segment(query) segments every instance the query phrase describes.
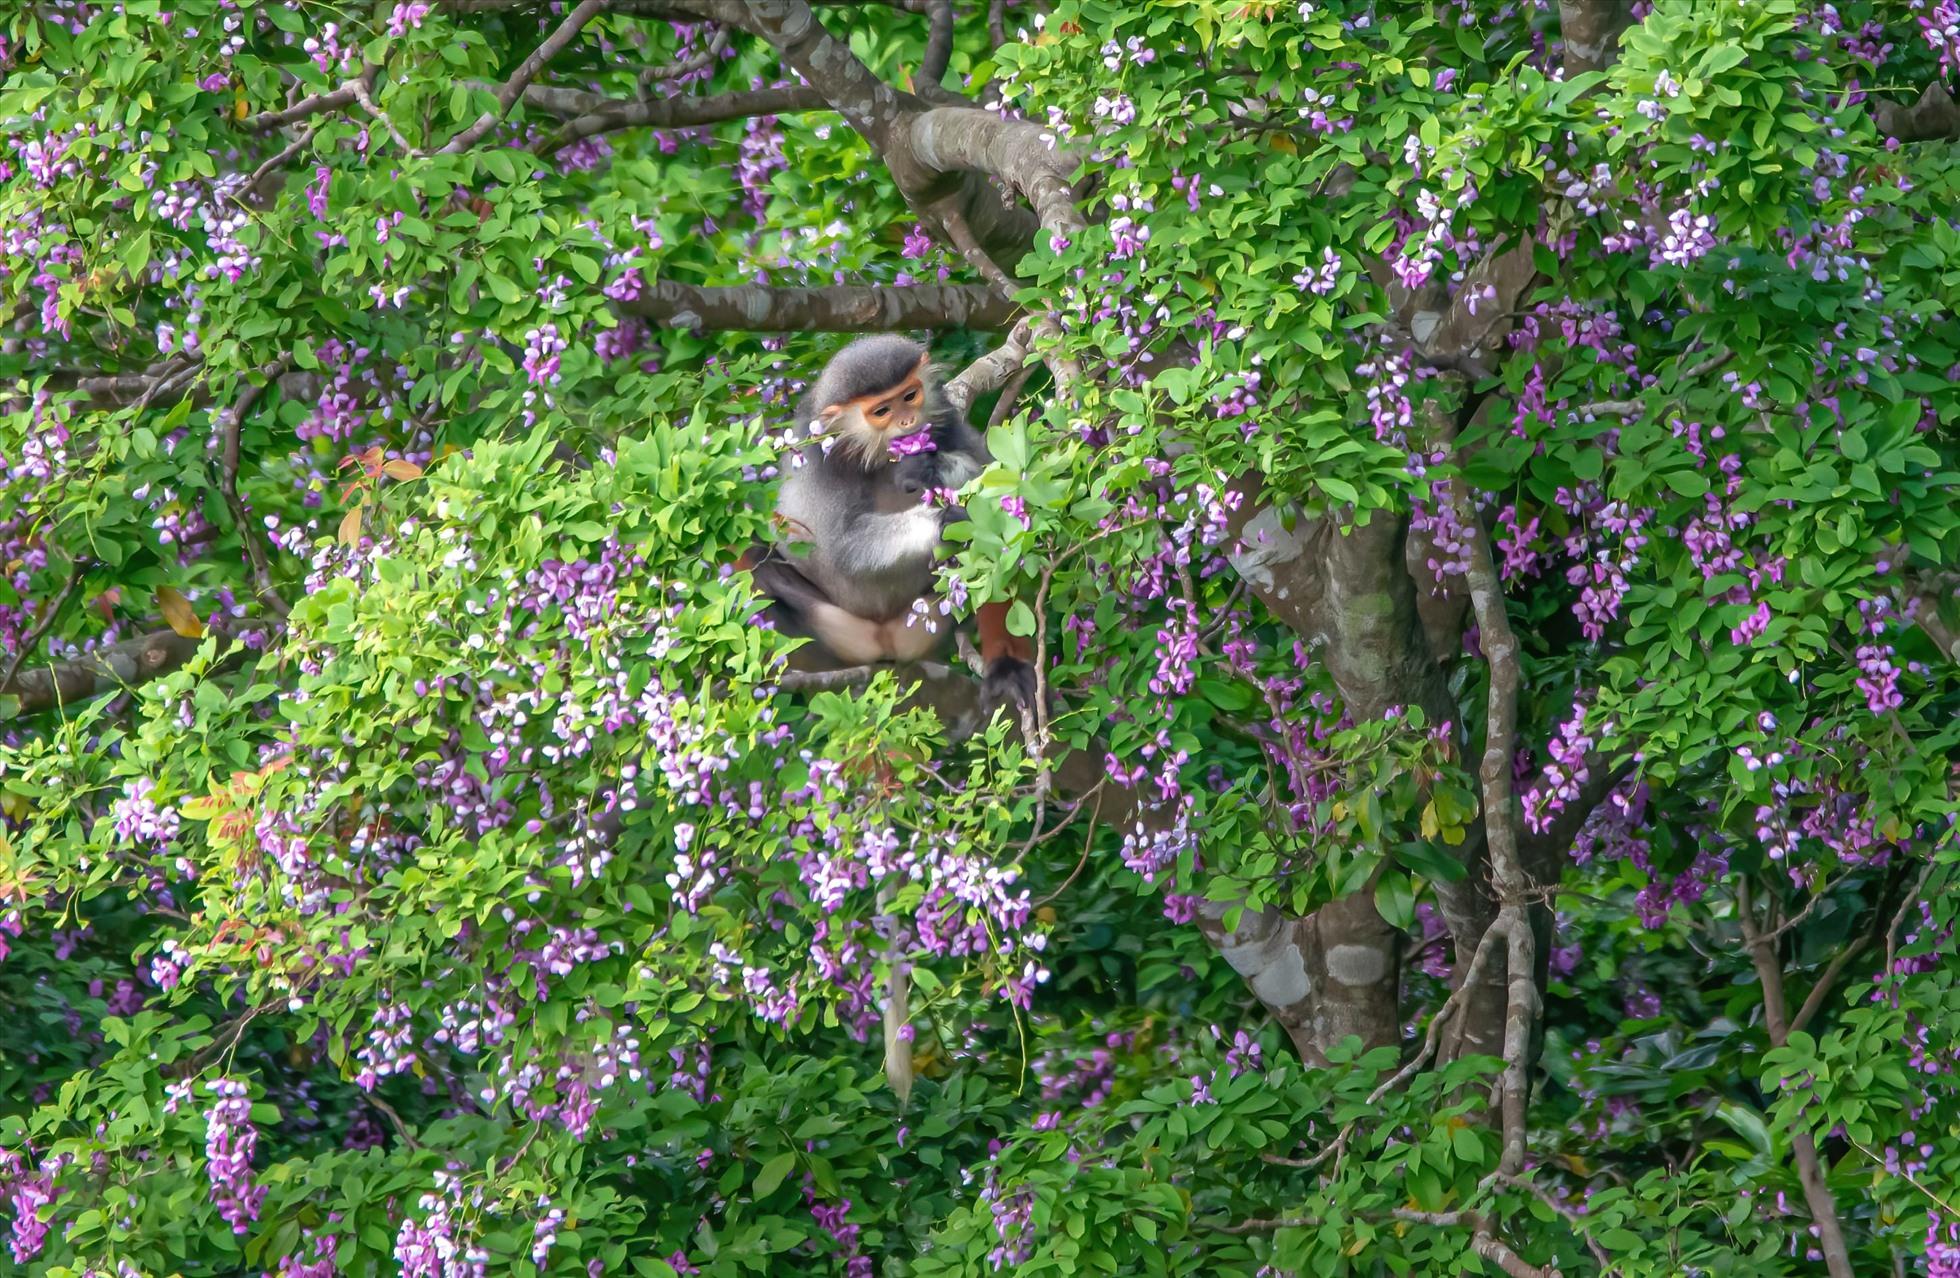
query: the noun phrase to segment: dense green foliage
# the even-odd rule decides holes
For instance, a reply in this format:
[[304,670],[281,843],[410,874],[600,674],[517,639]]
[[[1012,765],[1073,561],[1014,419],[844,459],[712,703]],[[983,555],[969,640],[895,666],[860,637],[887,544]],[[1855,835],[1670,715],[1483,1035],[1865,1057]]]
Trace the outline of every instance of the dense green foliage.
[[[1960,57],[1952,0],[1367,3],[1363,0],[1077,0],[1001,5],[714,0],[261,4],[229,0],[47,1],[0,15],[0,711],[0,1215],[23,1273],[70,1275],[850,1274],[1960,1274],[1960,985],[1954,960],[1960,451],[1960,115],[1939,86]],[[966,492],[942,625],[997,599],[1038,646],[1055,711],[987,725],[908,691],[921,675],[958,703],[963,672],[901,670],[798,684],[733,558],[770,527],[795,394],[840,342],[836,287],[973,300],[1005,269],[1032,327],[1029,374],[977,396],[997,464]],[[951,372],[1001,345],[999,332],[925,315]],[[985,163],[954,157],[953,128],[993,129]],[[1079,178],[1064,215],[1039,195],[1055,165]],[[953,14],[944,84],[922,73]]]

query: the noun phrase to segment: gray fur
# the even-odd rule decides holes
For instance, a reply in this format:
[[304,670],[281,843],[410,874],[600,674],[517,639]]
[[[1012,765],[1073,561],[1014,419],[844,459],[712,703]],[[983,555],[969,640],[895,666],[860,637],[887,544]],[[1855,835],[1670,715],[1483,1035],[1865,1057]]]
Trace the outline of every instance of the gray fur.
[[[947,402],[929,369],[923,413],[937,450],[894,461],[883,447],[870,450],[805,446],[781,483],[777,510],[806,536],[810,553],[798,567],[818,590],[843,611],[876,622],[896,621],[931,587],[941,527],[965,515],[926,506],[921,497],[927,488],[958,488],[991,462],[982,438]],[[897,386],[918,364],[926,348],[903,337],[879,336],[854,341],[830,361],[816,381],[798,422],[809,429],[823,409]]]

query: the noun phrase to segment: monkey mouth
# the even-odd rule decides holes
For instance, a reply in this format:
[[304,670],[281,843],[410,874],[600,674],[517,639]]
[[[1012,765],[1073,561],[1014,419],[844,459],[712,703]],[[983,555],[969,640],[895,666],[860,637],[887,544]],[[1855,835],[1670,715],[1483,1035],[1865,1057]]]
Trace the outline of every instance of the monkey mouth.
[[936,445],[928,428],[921,426],[907,434],[887,437],[886,443],[890,455],[894,460],[908,456],[937,451]]

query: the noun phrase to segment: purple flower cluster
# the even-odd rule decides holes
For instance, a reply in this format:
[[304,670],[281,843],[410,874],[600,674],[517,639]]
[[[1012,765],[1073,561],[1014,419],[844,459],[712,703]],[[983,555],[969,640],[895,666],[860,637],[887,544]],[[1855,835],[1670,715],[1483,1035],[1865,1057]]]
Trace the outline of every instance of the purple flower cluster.
[[247,1086],[241,1079],[221,1078],[205,1083],[205,1088],[215,1099],[206,1111],[206,1165],[217,1211],[239,1236],[245,1234],[257,1217],[267,1191],[252,1180],[251,1162],[258,1143],[258,1132],[250,1117],[251,1106]]
[[485,1278],[489,1254],[477,1241],[474,1216],[482,1209],[482,1192],[480,1188],[465,1195],[457,1167],[434,1173],[435,1189],[417,1200],[424,1219],[404,1218],[397,1232],[394,1251],[403,1278]]
[[137,777],[129,783],[123,796],[111,806],[116,838],[123,843],[150,843],[162,849],[176,842],[180,831],[180,816],[175,808],[159,806],[154,799],[155,781],[147,777]]

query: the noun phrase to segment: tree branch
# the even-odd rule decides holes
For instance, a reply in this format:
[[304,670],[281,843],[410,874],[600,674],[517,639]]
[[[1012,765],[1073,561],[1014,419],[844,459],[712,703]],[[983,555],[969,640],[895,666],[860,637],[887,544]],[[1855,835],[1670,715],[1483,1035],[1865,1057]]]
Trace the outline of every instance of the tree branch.
[[1486,532],[1477,517],[1465,484],[1459,479],[1451,484],[1451,498],[1469,535],[1467,582],[1489,673],[1485,746],[1479,769],[1485,838],[1500,911],[1496,927],[1503,929],[1507,943],[1508,994],[1503,1045],[1503,1146],[1499,1170],[1513,1176],[1522,1170],[1525,1153],[1529,1085],[1528,1062],[1539,1006],[1535,964],[1536,939],[1529,915],[1531,886],[1522,862],[1517,805],[1512,780],[1518,694],[1521,680],[1517,641],[1509,622]]
[[371,77],[364,77],[350,83],[355,99],[367,114],[382,125],[387,134],[403,152],[412,157],[420,156],[421,152],[407,141],[394,122],[377,104],[371,93]]
[[911,120],[908,133],[911,150],[921,164],[939,173],[963,171],[995,176],[1012,185],[1032,206],[1042,226],[1054,232],[1073,233],[1086,225],[1078,206],[1074,174],[1079,163],[1072,153],[1061,148],[1048,130],[1027,121],[1005,119],[977,107],[940,107],[922,112]]
[[[1833,1196],[1827,1182],[1813,1137],[1806,1131],[1792,1132],[1792,1147],[1801,1183],[1831,1278],[1855,1278]],[[1783,968],[1774,943],[1757,924],[1746,876],[1738,883],[1737,916],[1746,946],[1762,986],[1766,1032],[1773,1047],[1785,1047],[1792,1027],[1787,1018]]]
[[[803,0],[700,0],[701,11],[726,25],[745,30],[767,41],[778,53],[784,63],[821,92],[833,108],[883,155],[888,150],[890,136],[908,105],[907,98],[872,72],[844,43],[832,37]],[[896,173],[903,191],[906,179]]]
[[1942,84],[1936,81],[1928,85],[1914,104],[1907,107],[1885,100],[1874,101],[1868,109],[1879,133],[1904,143],[1960,137],[1960,108]]
[[79,585],[84,575],[84,566],[79,560],[72,564],[68,580],[54,598],[47,603],[31,629],[21,637],[0,678],[0,691],[9,688],[13,683],[25,659],[42,641]]
[[497,109],[483,112],[477,120],[450,140],[441,150],[440,154],[457,154],[472,147],[509,113],[523,95],[525,89],[543,70],[548,62],[576,40],[583,28],[605,11],[611,0],[582,0],[559,26],[517,69],[510,78],[496,93]]
[[631,301],[619,303],[619,309],[669,327],[718,331],[884,332],[917,329],[1005,329],[1015,321],[1017,308],[989,287],[967,285],[775,287],[760,285],[713,287],[684,285],[664,280],[655,283]]
[[1560,34],[1564,49],[1564,72],[1568,80],[1586,72],[1602,70],[1616,59],[1618,36],[1633,22],[1628,0],[1559,0]]
[[730,30],[724,26],[716,29],[705,47],[686,57],[665,65],[642,68],[636,79],[642,95],[650,94],[654,84],[677,80],[713,66],[724,54],[730,41]]
[[541,148],[547,154],[585,138],[635,127],[670,129],[701,127],[739,119],[830,109],[820,94],[804,86],[792,86],[703,96],[683,95],[660,99],[617,99],[549,86],[533,86],[525,91],[524,102],[568,120]]
[[918,79],[919,88],[924,92],[942,91],[942,83],[949,68],[955,35],[955,16],[951,0],[927,0],[926,9],[929,22],[928,40]]
[[251,526],[249,516],[237,487],[237,477],[240,464],[240,438],[244,419],[270,382],[284,372],[289,362],[285,357],[261,367],[258,371],[268,380],[259,383],[247,382],[232,407],[220,416],[222,446],[220,468],[220,487],[232,520],[249,558],[258,595],[262,603],[282,619],[290,610],[273,583],[270,561],[257,530]]
[[202,639],[187,638],[165,629],[98,650],[71,661],[57,662],[27,670],[0,686],[0,695],[19,698],[15,715],[26,715],[87,700],[121,688],[136,686],[168,674],[181,667],[198,650]]
[[356,84],[371,81],[372,68],[356,80],[347,82],[337,89],[306,97],[286,108],[254,114],[241,121],[239,127],[249,132],[266,133],[311,116],[345,109],[358,103],[361,96]]
[[1029,320],[1024,318],[1017,322],[1001,345],[977,359],[964,370],[947,382],[943,393],[963,417],[977,398],[1001,387],[1012,377],[1021,371],[1027,362],[1031,337]]

